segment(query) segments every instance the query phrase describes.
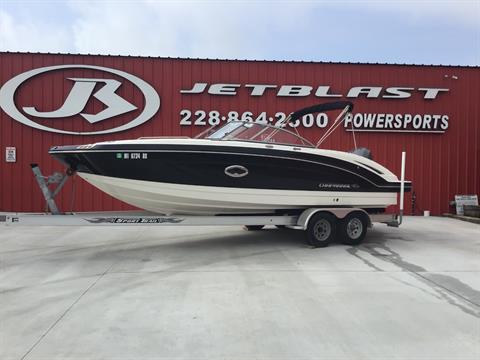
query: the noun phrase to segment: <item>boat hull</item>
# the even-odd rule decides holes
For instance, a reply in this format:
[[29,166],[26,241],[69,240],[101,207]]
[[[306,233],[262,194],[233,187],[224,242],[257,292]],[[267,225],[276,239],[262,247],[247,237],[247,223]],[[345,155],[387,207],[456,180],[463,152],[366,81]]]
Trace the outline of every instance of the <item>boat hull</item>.
[[[353,154],[335,151],[273,144],[187,139],[162,139],[155,140],[119,141],[77,146],[66,146],[51,148],[50,153],[90,183],[111,196],[142,209],[165,214],[236,214],[269,213],[313,207],[358,207],[368,209],[382,209],[395,204],[400,187],[400,183],[395,175],[377,163]],[[406,183],[406,192],[410,187],[410,183]]]
[[204,215],[227,214],[239,214],[274,213],[280,210],[287,210],[303,209],[313,207],[356,207],[368,209],[381,209],[387,206],[396,204],[397,196],[396,192],[364,192],[324,191],[280,190],[265,189],[187,185],[136,180],[111,177],[79,172],[78,175],[91,184],[106,193],[124,202],[145,210],[165,214],[199,214]]

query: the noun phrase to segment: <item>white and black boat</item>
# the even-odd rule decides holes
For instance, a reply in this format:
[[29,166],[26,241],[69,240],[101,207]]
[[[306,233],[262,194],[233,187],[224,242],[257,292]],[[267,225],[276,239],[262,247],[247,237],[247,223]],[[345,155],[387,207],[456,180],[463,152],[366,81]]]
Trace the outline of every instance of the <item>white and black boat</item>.
[[[49,153],[84,179],[107,194],[139,208],[157,213],[168,214],[235,214],[290,213],[312,207],[354,207],[364,209],[368,212],[382,212],[386,207],[397,203],[397,194],[400,190],[400,181],[391,171],[366,157],[353,153],[321,149],[299,135],[278,126],[250,122],[232,121],[220,127],[206,131],[196,138],[180,137],[164,137],[104,142],[74,146],[57,146],[50,149]],[[318,105],[292,113],[281,126],[306,114],[338,109],[342,111],[326,135],[337,127],[354,106],[349,102],[337,102]],[[405,190],[409,191],[411,183],[405,182]]]

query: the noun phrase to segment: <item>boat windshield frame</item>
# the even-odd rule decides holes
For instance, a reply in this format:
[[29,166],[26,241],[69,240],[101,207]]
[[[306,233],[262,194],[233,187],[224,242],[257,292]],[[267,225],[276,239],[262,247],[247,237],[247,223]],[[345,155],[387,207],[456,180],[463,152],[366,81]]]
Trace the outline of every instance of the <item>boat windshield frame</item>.
[[[207,140],[226,141],[239,141],[272,144],[295,146],[311,148],[315,148],[314,144],[297,133],[275,126],[269,124],[254,122],[249,122],[238,120],[233,120],[218,129],[211,129],[215,131],[210,134],[199,134],[204,136],[202,137]],[[268,135],[267,140],[273,138],[279,132],[288,134],[300,140],[301,144],[293,143],[277,142],[271,141],[273,142],[258,139],[257,141],[256,138],[268,129],[272,129],[272,132]],[[245,129],[249,129],[254,126],[260,127],[259,131],[248,138],[236,138],[236,134],[230,135],[243,126]],[[225,133],[220,137],[211,137],[223,129],[231,127],[231,131]],[[239,126],[231,126],[237,124]],[[252,125],[249,127],[245,125]]]

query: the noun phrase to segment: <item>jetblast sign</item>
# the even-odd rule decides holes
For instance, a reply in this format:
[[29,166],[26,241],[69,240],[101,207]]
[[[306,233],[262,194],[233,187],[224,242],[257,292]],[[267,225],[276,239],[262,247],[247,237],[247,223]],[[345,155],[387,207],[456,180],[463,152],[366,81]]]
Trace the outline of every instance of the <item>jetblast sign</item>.
[[[127,130],[139,126],[152,119],[160,110],[160,96],[157,89],[145,80],[122,70],[99,66],[79,64],[65,64],[32,69],[17,75],[5,82],[0,89],[0,106],[7,115],[24,125],[44,131],[76,135],[93,135],[113,133]],[[374,86],[355,86],[342,93],[333,92],[330,85],[311,86],[307,85],[214,83],[196,82],[189,88],[175,90],[182,99],[195,96],[234,97],[241,91],[247,91],[250,97],[256,99],[267,96],[273,96],[281,98],[298,98],[313,97],[318,100],[329,101],[341,98],[354,99],[359,98],[404,100],[414,96],[420,96],[426,101],[432,101],[448,94],[449,88],[390,86],[386,87]],[[444,114],[378,113],[354,112],[344,120],[345,131],[407,132],[420,133],[443,133],[449,128],[449,116]],[[248,121],[272,124],[282,123],[289,113],[278,111],[272,112],[231,109],[224,111],[208,108],[182,108],[178,114],[179,126],[211,126],[235,120]],[[36,78],[40,81],[48,82],[50,75],[61,70],[65,81],[71,83],[66,88],[71,89],[60,99],[53,99],[63,101],[62,105],[56,109],[45,109],[45,103],[52,103],[43,99],[43,103],[21,103],[16,94],[18,89],[28,87],[32,79]],[[54,128],[42,124],[41,120],[52,119],[73,119],[95,125],[109,119],[113,119],[125,115],[132,118],[121,125],[106,129],[84,132]],[[285,125],[292,128],[328,127],[332,122],[327,113],[319,113],[306,115]],[[134,104],[128,95],[121,96],[117,92],[127,83],[138,89],[143,96],[141,108]],[[68,76],[69,72],[80,69],[94,71],[101,75],[94,77]],[[103,109],[94,114],[85,112],[86,107],[94,100],[103,104]],[[239,101],[239,108],[245,109]]]
[[[247,88],[250,96],[255,98],[271,95],[278,97],[304,97],[313,96],[317,98],[334,100],[340,98],[353,99],[363,97],[370,99],[408,99],[416,92],[421,94],[424,100],[435,100],[440,94],[450,92],[448,88],[415,87],[402,87],[394,86],[385,88],[376,86],[358,86],[350,88],[345,95],[331,91],[331,86],[322,85],[315,87],[306,85],[238,84],[216,83],[218,84],[196,83],[189,89],[183,89],[179,92],[184,95],[207,94],[215,96],[237,96],[240,89]],[[343,123],[346,131],[406,132],[423,133],[444,133],[449,127],[449,116],[445,114],[376,113],[355,113],[348,116]],[[188,109],[182,109],[180,113],[181,118],[180,125],[215,125],[223,121],[241,120],[275,124],[282,123],[288,114],[281,112],[270,114],[264,111],[254,113],[250,111],[238,112],[233,110],[223,114],[216,110]],[[287,126],[294,128],[299,126],[306,127],[315,127],[323,128],[328,126],[331,122],[327,113],[307,114],[301,119],[291,122]]]

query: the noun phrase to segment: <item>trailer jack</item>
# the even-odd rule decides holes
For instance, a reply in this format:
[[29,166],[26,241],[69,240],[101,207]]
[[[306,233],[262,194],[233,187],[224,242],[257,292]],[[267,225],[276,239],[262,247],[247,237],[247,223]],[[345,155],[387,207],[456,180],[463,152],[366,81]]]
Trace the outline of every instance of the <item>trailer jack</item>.
[[[50,211],[53,215],[57,215],[61,214],[54,200],[67,181],[69,177],[75,174],[75,171],[71,169],[68,169],[65,174],[60,173],[56,172],[48,176],[44,176],[39,168],[38,164],[34,163],[30,164],[32,171],[45,199],[47,205]],[[52,190],[49,186],[52,184],[57,184]]]

